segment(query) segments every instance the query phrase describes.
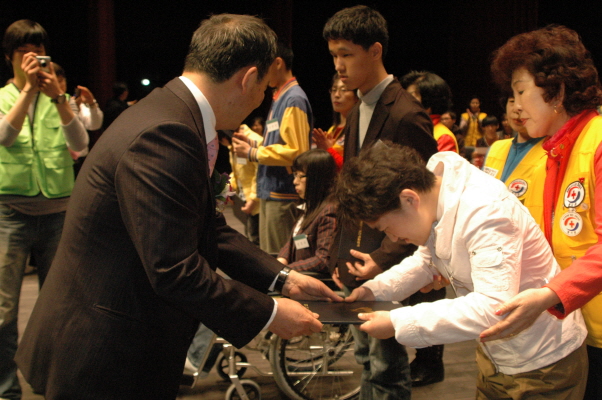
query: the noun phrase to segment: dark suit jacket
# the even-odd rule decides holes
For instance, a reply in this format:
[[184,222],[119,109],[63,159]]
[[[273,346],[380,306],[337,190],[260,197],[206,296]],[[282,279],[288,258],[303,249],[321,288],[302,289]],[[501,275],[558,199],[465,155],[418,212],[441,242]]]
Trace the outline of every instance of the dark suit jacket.
[[[376,105],[361,149],[367,148],[379,140],[385,140],[415,148],[426,162],[437,150],[437,143],[433,137],[433,126],[430,118],[421,105],[408,93],[404,90],[398,80],[394,79],[385,89]],[[383,238],[381,248],[371,253],[371,257],[381,268],[385,270],[398,263],[406,256],[412,254],[416,247],[411,245],[399,245],[388,240],[383,233],[371,229],[372,235],[379,235]],[[344,161],[359,155],[359,101],[350,112],[343,132],[345,136]],[[340,277],[344,284],[352,288],[359,286],[362,282],[356,281],[354,276],[348,274],[348,270],[343,260],[338,261],[338,239],[341,233],[337,231],[337,236],[330,252],[330,267],[332,272],[338,265]]]
[[[79,176],[69,204],[62,238],[49,274],[37,301],[17,354],[17,362],[28,382],[47,398],[96,399],[167,399],[176,397],[187,349],[200,321],[239,348],[259,333],[271,316],[274,301],[265,294],[282,265],[226,225],[222,216],[216,216],[214,195],[208,173],[207,151],[201,112],[192,94],[179,79],[175,79],[125,111],[104,134],[88,157]],[[214,273],[218,265],[234,280],[226,280]]]

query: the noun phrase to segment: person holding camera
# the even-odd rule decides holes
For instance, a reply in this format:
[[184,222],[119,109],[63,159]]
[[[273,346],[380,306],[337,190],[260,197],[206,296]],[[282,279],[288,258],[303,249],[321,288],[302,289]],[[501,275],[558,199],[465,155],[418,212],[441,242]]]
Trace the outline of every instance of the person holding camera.
[[36,260],[41,288],[60,240],[66,208],[74,183],[73,161],[68,150],[81,151],[88,145],[88,133],[69,105],[67,95],[61,90],[53,67],[46,53],[48,46],[48,36],[42,25],[30,20],[19,20],[8,26],[3,41],[4,54],[14,71],[13,82],[0,89],[0,244],[0,341],[0,399],[21,399],[21,390],[17,376],[17,367],[13,360],[17,347],[17,320],[20,289],[28,257],[31,253]]

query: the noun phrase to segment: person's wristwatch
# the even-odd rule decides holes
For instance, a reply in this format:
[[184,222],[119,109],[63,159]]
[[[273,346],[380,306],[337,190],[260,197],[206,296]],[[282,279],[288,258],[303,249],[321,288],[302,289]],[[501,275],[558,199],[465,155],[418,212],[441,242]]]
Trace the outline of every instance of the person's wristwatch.
[[57,98],[51,99],[51,101],[52,103],[57,104],[61,104],[65,103],[66,99],[66,94],[61,94],[56,97]]
[[284,266],[279,272],[276,280],[275,287],[274,287],[276,291],[281,292],[282,292],[283,287],[288,277],[291,270],[291,268],[286,266]]

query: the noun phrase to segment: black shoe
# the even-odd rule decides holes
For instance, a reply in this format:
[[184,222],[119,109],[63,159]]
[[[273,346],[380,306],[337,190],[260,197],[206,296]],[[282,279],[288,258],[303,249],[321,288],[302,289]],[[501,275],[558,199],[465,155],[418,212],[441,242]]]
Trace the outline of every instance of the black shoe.
[[444,367],[442,359],[443,351],[443,345],[439,346],[433,346],[422,349],[417,349],[416,357],[410,365],[411,373],[412,387],[418,387],[425,386],[434,383],[440,382],[444,380]]
[[413,369],[411,375],[412,381],[412,387],[419,387],[424,386],[443,381],[444,379],[444,370],[443,365],[436,367],[432,366],[429,368],[420,368],[415,374]]

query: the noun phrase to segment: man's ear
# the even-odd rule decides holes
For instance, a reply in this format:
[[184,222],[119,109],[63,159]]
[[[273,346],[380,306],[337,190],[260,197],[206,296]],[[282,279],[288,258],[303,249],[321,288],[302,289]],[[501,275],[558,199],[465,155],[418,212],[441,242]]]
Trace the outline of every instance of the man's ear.
[[417,209],[419,206],[421,201],[420,197],[417,192],[411,189],[403,189],[399,195],[401,207],[403,209],[409,205],[409,206]]
[[371,57],[377,59],[382,59],[382,50],[383,52],[382,44],[378,42],[373,43],[368,50],[368,51]]
[[254,84],[257,84],[258,80],[258,71],[257,67],[253,66],[248,69],[244,74],[242,78],[241,84],[242,88],[242,93],[245,94],[251,89]]

